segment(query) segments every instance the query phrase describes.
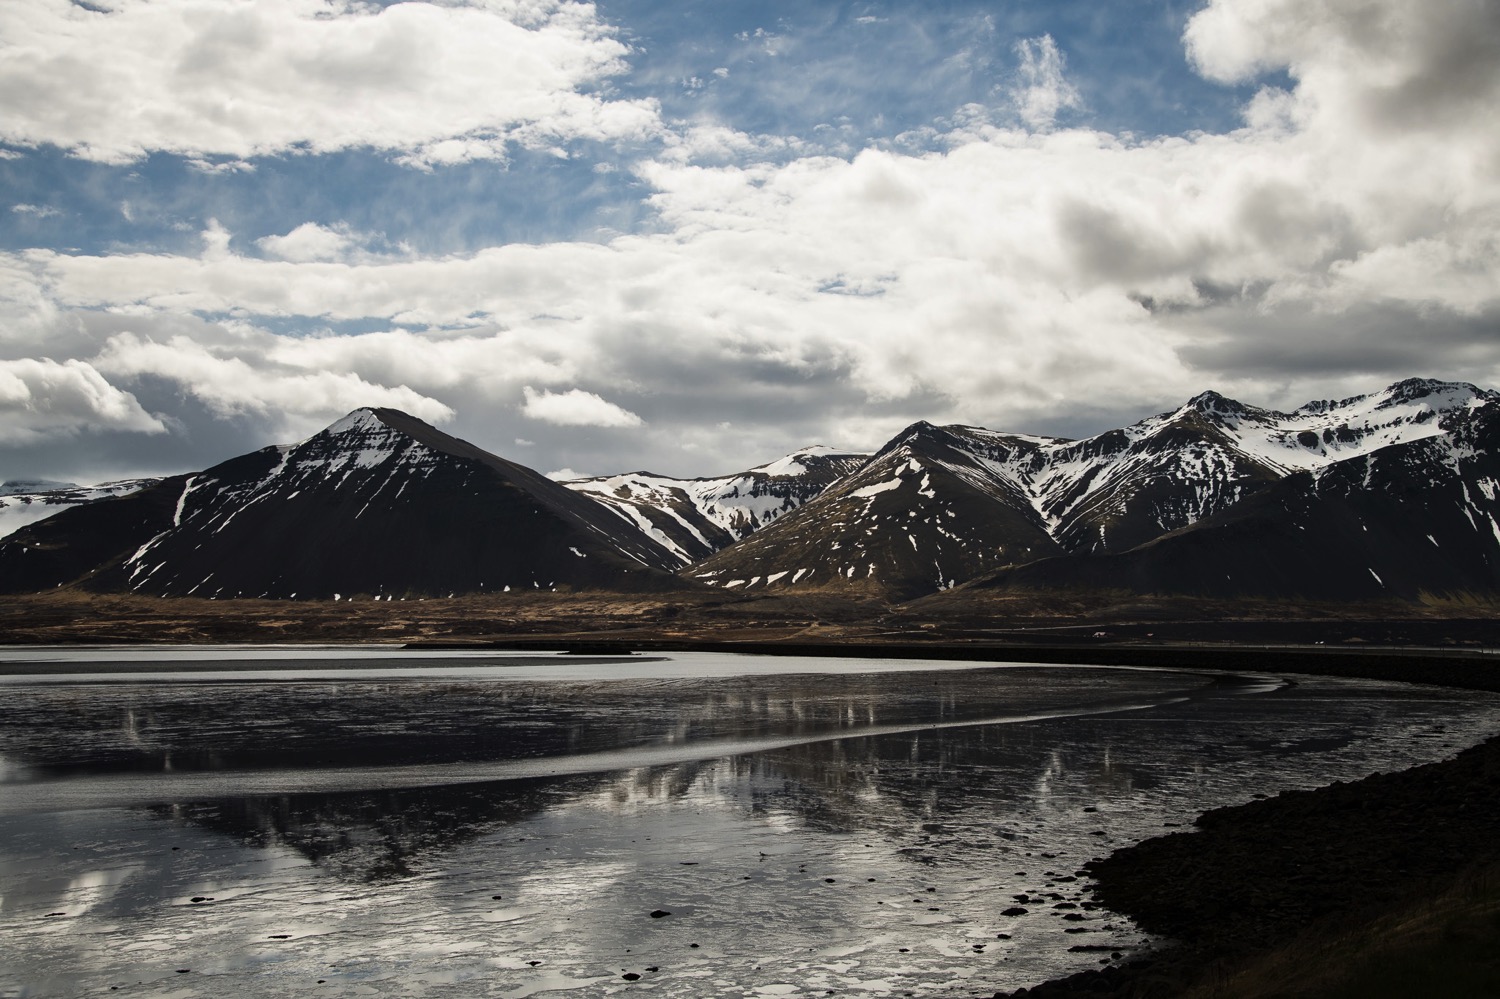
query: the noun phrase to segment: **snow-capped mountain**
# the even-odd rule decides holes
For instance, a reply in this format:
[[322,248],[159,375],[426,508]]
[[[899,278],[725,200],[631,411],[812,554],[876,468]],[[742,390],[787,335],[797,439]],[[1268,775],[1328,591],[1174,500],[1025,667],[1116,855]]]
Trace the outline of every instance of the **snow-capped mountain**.
[[643,472],[570,480],[563,484],[595,500],[646,533],[677,557],[681,566],[692,564],[756,531],[823,492],[829,486],[864,464],[870,456],[816,445],[737,474],[711,478],[680,479]]
[[1411,379],[1369,395],[1310,403],[1288,413],[1249,407],[1209,391],[1175,410],[1079,441],[1005,434],[974,427],[915,424],[887,444],[870,463],[770,529],[730,547],[683,573],[705,583],[732,588],[852,585],[893,595],[939,590],[997,568],[1061,554],[1103,554],[1126,551],[1229,509],[1299,470],[1318,469],[1394,445],[1443,437],[1475,411],[1493,406],[1500,394],[1465,384]]
[[1082,440],[1008,434],[975,427],[913,424],[870,457],[816,447],[729,477],[677,480],[643,473],[557,483],[393,410],[358,410],[300,444],[265,448],[207,469],[68,508],[0,540],[0,592],[32,592],[72,584],[95,590],[218,597],[414,596],[575,587],[628,590],[704,584],[734,593],[815,587],[908,599],[985,577],[995,586],[1099,587],[1215,595],[1246,593],[1366,597],[1498,591],[1500,472],[1494,466],[1500,394],[1463,383],[1409,379],[1372,394],[1276,412],[1205,393],[1168,412]]
[[392,409],[361,409],[297,445],[267,447],[193,475],[173,477],[129,496],[74,508],[22,530],[0,544],[0,587],[9,592],[45,589],[77,581],[95,589],[203,597],[322,597],[363,594],[391,597],[560,587],[659,588],[680,585],[667,571],[676,559],[651,539],[585,498],[531,470],[498,457]]
[[1248,596],[1337,600],[1463,598],[1500,592],[1500,406],[1482,404],[1452,408],[1443,416],[1444,433],[1403,440],[1290,475],[1237,506],[1124,553],[1092,556],[1074,555],[1003,569],[973,583],[965,590],[1079,588],[1230,598]]
[[106,482],[90,486],[48,481],[7,481],[0,484],[0,539],[27,525],[46,518],[67,508],[107,498],[126,495],[140,490],[158,482],[159,478],[140,478]]
[[965,427],[938,427],[919,422],[891,441],[866,464],[799,509],[683,573],[691,578],[730,590],[790,586],[867,590],[896,595],[913,595],[961,582],[995,566],[1062,553],[1009,470],[1013,462],[1034,451],[1040,441]]

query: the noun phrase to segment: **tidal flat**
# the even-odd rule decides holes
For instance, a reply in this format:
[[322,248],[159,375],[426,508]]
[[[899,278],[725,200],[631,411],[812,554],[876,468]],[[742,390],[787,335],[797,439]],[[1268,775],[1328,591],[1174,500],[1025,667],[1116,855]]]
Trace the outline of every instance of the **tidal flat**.
[[316,988],[335,995],[651,994],[668,996],[989,995],[1141,954],[1159,941],[1093,901],[1083,864],[1229,804],[1442,759],[1500,729],[1500,695],[1361,680],[1123,668],[683,653],[594,658],[379,649],[5,649],[0,698],[0,995],[288,995]]

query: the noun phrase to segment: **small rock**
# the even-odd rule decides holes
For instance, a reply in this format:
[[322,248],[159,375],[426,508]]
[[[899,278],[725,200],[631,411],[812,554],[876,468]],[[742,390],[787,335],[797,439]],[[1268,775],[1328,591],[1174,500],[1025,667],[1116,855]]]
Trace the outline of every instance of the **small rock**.
[[1020,916],[1028,914],[1029,910],[1020,906],[1013,906],[1001,911],[1001,915],[1009,917]]
[[657,909],[652,911],[650,914],[650,918],[657,919],[672,915],[669,911]]
[[640,974],[632,972],[627,972],[622,975],[622,978],[627,981],[636,981],[642,978]]

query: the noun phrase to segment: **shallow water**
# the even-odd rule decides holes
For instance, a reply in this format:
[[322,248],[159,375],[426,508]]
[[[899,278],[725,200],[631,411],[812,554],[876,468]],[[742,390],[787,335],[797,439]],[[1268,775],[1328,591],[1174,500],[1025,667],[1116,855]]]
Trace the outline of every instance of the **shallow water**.
[[67,659],[90,674],[0,679],[0,995],[284,995],[317,988],[339,995],[626,993],[672,996],[987,995],[1126,955],[1145,941],[1126,919],[1088,907],[1078,865],[1219,805],[1440,758],[1500,728],[1500,697],[1389,684],[1297,678],[1295,682],[1166,671],[704,655],[583,661],[575,657],[420,656],[365,650],[272,655],[237,649],[226,673],[176,672],[202,653],[8,652],[6,658]]

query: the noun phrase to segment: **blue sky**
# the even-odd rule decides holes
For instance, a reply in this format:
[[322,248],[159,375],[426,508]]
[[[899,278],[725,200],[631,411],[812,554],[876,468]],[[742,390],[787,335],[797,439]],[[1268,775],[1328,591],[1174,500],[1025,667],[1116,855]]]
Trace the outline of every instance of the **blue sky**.
[[1208,387],[1266,406],[1353,394],[1414,373],[1494,384],[1498,379],[1500,17],[1483,0],[1215,0],[1203,2],[811,3],[477,0],[375,6],[335,0],[13,0],[0,8],[0,80],[10,111],[0,121],[0,478],[98,479],[199,468],[250,448],[305,436],[357,405],[394,405],[542,471],[725,473],[813,442],[870,449],[916,418],[1079,437],[1159,412]]
[[[1255,85],[1228,86],[1204,80],[1189,67],[1179,36],[1193,5],[1143,2],[1102,4],[1033,0],[1019,3],[857,4],[608,2],[597,6],[600,14],[631,47],[630,70],[603,83],[624,96],[658,100],[665,120],[716,122],[749,134],[784,136],[847,155],[867,146],[921,149],[920,138],[897,141],[972,104],[1004,109],[1020,62],[1014,47],[1021,40],[1050,35],[1064,54],[1081,103],[1060,119],[1119,134],[1164,135],[1233,129]],[[596,163],[623,165],[653,150],[648,142],[617,149],[579,142],[567,161],[547,153],[513,150],[508,165],[468,164],[433,172],[415,171],[369,150],[257,158],[254,171],[207,174],[184,157],[156,153],[126,167],[88,162],[50,145],[0,163],[0,183],[14,203],[44,206],[58,215],[14,214],[0,236],[0,249],[46,246],[86,253],[193,251],[206,219],[216,218],[244,242],[286,232],[307,221],[342,222],[430,254],[468,252],[496,243],[596,239],[602,231],[632,231],[651,224],[641,185],[626,172],[598,174]]]

